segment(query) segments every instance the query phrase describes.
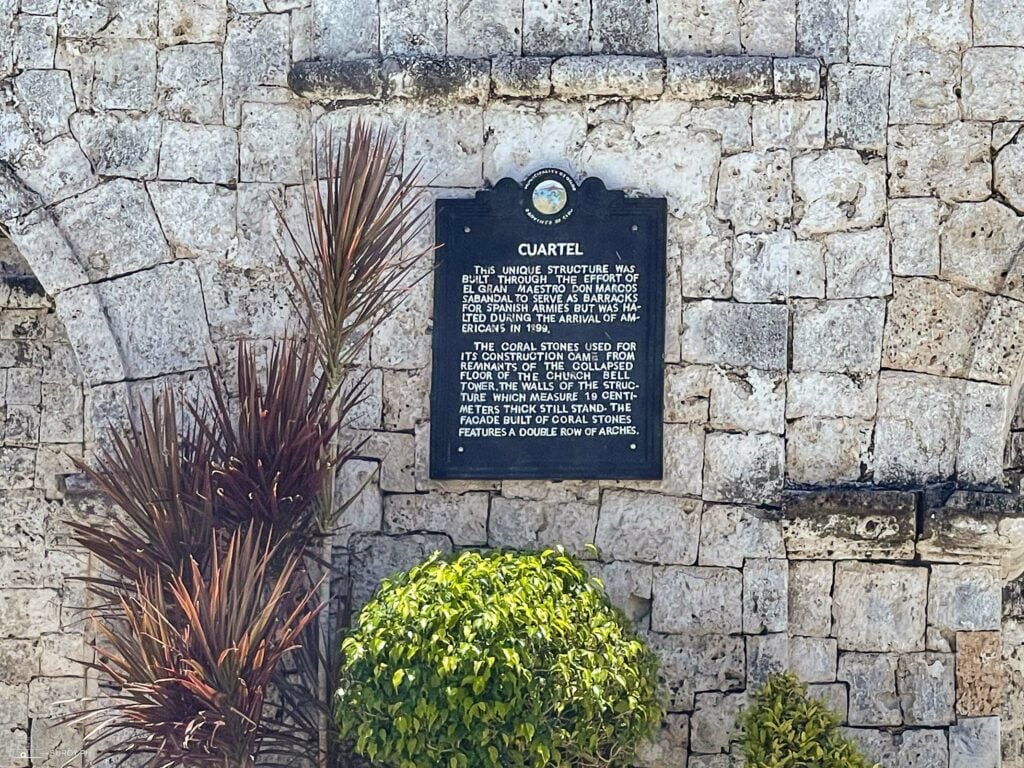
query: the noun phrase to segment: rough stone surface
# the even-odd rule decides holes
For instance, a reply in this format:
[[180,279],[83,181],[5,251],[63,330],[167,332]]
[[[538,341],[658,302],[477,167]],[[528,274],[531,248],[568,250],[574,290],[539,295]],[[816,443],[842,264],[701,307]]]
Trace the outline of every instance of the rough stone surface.
[[742,630],[742,575],[740,571],[728,568],[679,566],[655,568],[653,593],[655,601],[651,619],[652,631],[681,634],[739,634]]
[[899,657],[896,679],[899,698],[905,724],[912,726],[948,726],[955,721],[955,693],[954,658],[952,654],[916,653]]
[[991,162],[990,129],[985,124],[974,122],[954,122],[944,126],[911,125],[891,127],[889,131],[888,163],[889,167],[889,192],[894,197],[923,197],[936,196],[945,201],[968,201],[985,199],[991,192]]
[[796,234],[801,237],[816,234],[867,228],[881,224],[885,206],[885,164],[877,160],[864,161],[855,150],[838,149],[815,154],[802,155],[794,159],[793,167],[794,199],[794,217],[797,221]]
[[848,684],[850,691],[848,721],[851,726],[897,726],[902,724],[902,715],[896,689],[897,656],[889,654],[844,653],[839,656],[837,679]]
[[683,311],[682,354],[684,359],[690,362],[754,367],[768,370],[786,368],[786,328],[787,312],[784,306],[732,304],[724,302],[702,301],[685,304]]
[[949,729],[949,746],[950,768],[997,768],[1001,765],[1000,734],[1000,725],[998,717],[964,718]]
[[792,207],[792,190],[789,154],[782,151],[762,153],[743,153],[723,159],[720,168],[716,214],[720,218],[730,220],[736,233],[771,231],[790,216]]
[[696,560],[700,521],[700,503],[676,497],[645,494],[629,491],[606,491],[602,496],[596,540],[596,545],[603,555],[618,560],[640,561],[664,564],[692,565]]
[[828,81],[828,141],[831,146],[868,150],[884,150],[886,143],[886,131],[888,123],[889,93],[889,68],[883,67],[851,66],[836,64],[829,68]]
[[845,562],[836,565],[834,615],[839,648],[845,650],[879,652],[924,650],[925,616],[924,596],[927,588],[928,574],[926,569],[902,566]]
[[955,707],[958,715],[971,717],[999,715],[1003,703],[1006,684],[1000,666],[1002,647],[1002,638],[999,632],[957,632],[956,637],[956,698]]

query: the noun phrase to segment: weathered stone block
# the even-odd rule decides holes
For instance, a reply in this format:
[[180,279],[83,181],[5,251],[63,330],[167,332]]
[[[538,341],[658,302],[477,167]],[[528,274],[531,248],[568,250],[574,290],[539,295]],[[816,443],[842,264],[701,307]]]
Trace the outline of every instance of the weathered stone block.
[[464,0],[459,3],[449,7],[446,14],[448,27],[447,49],[450,54],[479,57],[497,53],[518,55],[522,50],[523,4],[517,0]]
[[370,0],[358,0],[346,3],[337,3],[330,0],[311,0],[311,19],[313,27],[313,52],[319,57],[357,58],[377,55],[380,35],[380,9],[378,3]]
[[111,181],[54,208],[57,221],[77,253],[79,259],[91,278],[111,277],[153,266],[170,259],[171,255],[150,201],[142,184],[121,179]]
[[889,92],[889,123],[894,124],[905,124],[918,123],[943,124],[955,121],[960,117],[960,107],[956,87],[960,79],[961,64],[959,51],[935,48],[921,41],[911,40],[901,46],[892,60],[891,81]]
[[797,17],[796,44],[797,52],[803,55],[821,58],[826,64],[845,61],[848,56],[848,0],[800,0]]
[[882,357],[885,367],[944,375],[964,375],[970,364],[973,352],[973,343],[986,312],[988,300],[984,294],[945,282],[926,278],[897,278],[894,282],[894,295],[890,304],[883,345]]
[[699,502],[675,497],[624,491],[607,490],[602,495],[596,538],[596,544],[603,556],[618,560],[629,560],[668,564],[690,565],[696,561],[700,526],[701,507]]
[[900,199],[889,201],[888,222],[892,242],[891,249],[893,275],[902,276],[937,276],[940,269],[940,235],[942,223],[948,215],[948,208],[940,201],[932,199]]
[[484,134],[488,137],[484,146],[484,177],[493,184],[506,175],[520,178],[544,166],[547,161],[539,147],[549,147],[565,158],[576,157],[586,138],[587,124],[583,106],[544,103],[536,105],[514,104],[497,102],[488,106],[484,114]]
[[147,187],[157,216],[170,244],[180,256],[191,257],[206,253],[224,253],[235,242],[235,227],[236,195],[234,191],[214,185],[179,182],[152,182]]
[[778,675],[790,668],[790,637],[784,633],[775,634],[747,635],[745,639],[747,656],[747,691],[755,690],[766,682],[771,676]]
[[779,523],[771,518],[765,511],[750,507],[730,506],[713,504],[706,507],[702,516],[699,556],[700,565],[741,567],[747,558],[780,558],[786,556]]
[[740,571],[724,568],[681,566],[655,567],[651,624],[652,631],[673,634],[738,634],[742,629],[742,597],[743,583]]
[[697,363],[720,364],[774,370],[786,369],[787,352],[787,311],[784,305],[749,305],[710,301],[689,302],[683,306],[682,355],[684,360]]
[[837,64],[829,67],[828,80],[828,141],[831,146],[868,150],[881,150],[885,148],[889,101],[889,67],[852,66]]
[[885,163],[880,160],[864,161],[855,150],[838,149],[796,157],[793,164],[794,184],[794,217],[797,222],[795,230],[798,237],[831,232],[870,228],[881,224],[885,210]]
[[594,544],[597,525],[598,507],[590,504],[574,502],[557,503],[531,502],[516,499],[494,498],[491,503],[490,516],[488,527],[488,544],[493,547],[509,547],[517,549],[537,549],[541,547],[561,545],[568,551],[578,555],[586,554],[587,547]]
[[872,491],[839,490],[835,491],[787,491],[783,500],[784,531],[789,558],[822,558],[845,559],[880,558],[907,559],[913,556],[916,525],[916,499],[912,494],[894,491]]
[[654,3],[639,6],[631,0],[591,0],[591,48],[593,53],[622,54],[635,54],[656,53],[658,49],[658,23],[657,8]]
[[445,54],[447,28],[446,7],[429,0],[382,0],[379,5],[380,13],[380,41],[381,53],[386,56],[393,54],[422,55],[441,55]]
[[666,366],[664,387],[665,397],[664,418],[667,423],[684,423],[703,424],[707,422],[709,417],[710,377],[708,368],[703,366],[689,365]]
[[662,59],[654,57],[608,55],[604,56],[568,56],[556,59],[551,66],[551,81],[555,95],[565,98],[587,98],[593,96],[615,96],[639,98],[650,98],[659,96],[663,90],[665,70]]
[[846,419],[823,419],[805,418],[789,424],[786,445],[786,472],[789,480],[796,483],[812,485],[821,485],[857,481],[870,472],[870,454],[873,426],[871,422]]
[[784,632],[787,626],[788,574],[788,567],[785,559],[747,559],[744,565],[743,574],[743,633],[750,634]]
[[223,119],[222,95],[221,52],[215,44],[175,45],[160,51],[158,57],[157,94],[161,113],[168,118],[185,122],[218,123]]
[[18,174],[26,186],[48,204],[57,203],[95,187],[99,182],[87,158],[75,140],[69,136],[61,136],[50,142],[44,149],[37,147],[19,158]]
[[[956,637],[956,713],[967,717],[1000,715],[1003,704],[1005,683],[1002,658],[1002,635],[998,632],[957,632]],[[949,709],[952,715],[952,702]]]
[[578,53],[589,49],[590,4],[579,0],[527,0],[524,4],[523,50],[524,54],[542,54],[557,55]]
[[81,113],[72,116],[72,130],[97,173],[106,176],[123,176],[133,178],[152,178],[156,176],[161,127],[158,116],[152,115],[137,117],[111,113],[96,115]]
[[[290,28],[288,14],[249,14],[236,17],[229,23],[223,51],[224,115],[226,124],[235,126],[239,124],[242,101],[265,87],[282,87],[287,85],[290,57]],[[335,6],[343,13],[354,10],[356,4],[339,4],[318,0],[317,5],[326,4]],[[357,23],[337,28],[349,31],[357,27]],[[375,18],[371,15],[365,14],[357,22]]]
[[780,230],[779,232],[756,236],[742,235],[737,238],[733,258],[733,298],[743,302],[756,302],[777,301],[790,297],[825,297],[825,269],[822,244],[812,241],[795,240],[791,230]]
[[889,192],[894,197],[923,197],[936,196],[945,201],[984,200],[991,192],[991,161],[990,128],[985,124],[973,122],[955,122],[944,126],[911,125],[890,127],[889,133],[888,161],[889,165]]
[[828,298],[854,298],[889,295],[892,291],[888,233],[883,227],[859,232],[846,232],[834,234],[824,238],[827,293]]
[[963,389],[961,423],[957,453],[957,476],[967,483],[998,485],[1003,481],[1006,427],[1011,415],[1009,387],[970,381],[965,381]]
[[965,115],[968,119],[993,121],[1000,120],[1019,120],[1024,118],[1024,110],[1019,106],[1024,98],[1024,50],[1010,47],[970,48],[963,55],[963,102]]
[[947,631],[965,631],[998,630],[1000,625],[1002,598],[1002,582],[998,568],[989,566],[934,565],[932,569],[928,603],[928,616],[930,624]]
[[24,13],[19,17],[13,43],[14,60],[17,67],[23,70],[50,70],[54,65],[57,36],[57,24],[54,16],[35,16],[22,9]]
[[836,639],[821,637],[791,637],[789,641],[790,651],[790,665],[794,673],[802,680],[809,683],[830,683],[836,680],[838,654]]
[[773,0],[753,4],[739,3],[739,16],[741,39],[744,51],[749,54],[768,54],[782,56],[791,56],[796,50],[796,0]]
[[241,181],[279,182],[296,184],[303,182],[312,160],[310,114],[305,108],[297,105],[247,104],[243,107],[239,146]]
[[717,369],[711,373],[710,427],[720,430],[783,433],[785,426],[784,412],[785,406],[785,377],[781,374],[752,369],[734,372]]
[[752,130],[754,146],[760,149],[788,148],[794,151],[820,149],[825,145],[826,105],[825,101],[795,101],[787,100],[754,104],[752,110]]
[[668,59],[665,90],[667,95],[690,101],[698,101],[716,98],[731,98],[772,95],[773,77],[771,59],[766,57],[715,56],[709,57],[686,56]]
[[953,206],[951,214],[943,224],[941,232],[942,275],[956,282],[991,292],[999,292],[1006,283],[1008,273],[1024,240],[1024,221],[1010,208],[994,200],[987,200],[980,203],[966,203]]
[[740,28],[737,4],[731,0],[714,0],[707,2],[696,0],[664,0],[658,4],[660,47],[662,54],[673,56],[692,54],[702,55],[741,54]]
[[906,730],[900,733],[858,728],[843,728],[843,733],[859,745],[868,759],[881,765],[906,766],[906,768],[943,768],[949,764],[949,751],[945,732],[941,730],[929,729]]
[[773,63],[773,77],[774,93],[776,97],[789,98],[818,98],[821,89],[820,76],[820,65],[817,59],[807,58],[787,57],[789,58],[774,58]]
[[202,305],[200,283],[193,264],[186,262],[175,262],[99,284],[99,294],[110,320],[111,328],[120,346],[128,376],[132,378],[152,377],[173,372],[197,369],[206,365],[209,340],[208,328],[204,317],[195,312],[195,308]]
[[384,529],[398,533],[428,531],[448,534],[456,546],[477,546],[487,544],[487,532],[488,496],[484,493],[472,493],[457,495],[436,493],[432,494],[399,494],[386,496],[384,500]]
[[980,718],[964,718],[949,729],[949,748],[950,768],[999,768],[1001,762],[1000,721],[998,717],[982,717]]
[[102,55],[96,56],[96,70],[92,96],[95,106],[105,109],[146,110],[151,109],[155,102],[157,61],[155,44],[141,40],[106,41]]
[[206,183],[233,184],[238,182],[238,160],[239,150],[237,133],[234,129],[223,126],[211,126],[177,122],[165,122],[160,155],[160,178],[167,180],[194,181]]
[[659,683],[666,695],[668,711],[692,711],[694,704],[694,694],[698,691],[740,691],[745,685],[745,663],[744,642],[742,637],[722,635],[671,635],[651,633],[645,638],[660,662],[658,673]]
[[797,561],[789,562],[788,628],[791,634],[826,638],[832,633],[832,593],[834,564],[830,561]]
[[1019,0],[976,0],[973,9],[975,46],[1024,46],[1024,24],[1021,20],[1024,16],[1024,3]]
[[552,59],[548,57],[523,57],[508,56],[496,58],[492,61],[491,72],[492,83],[496,96],[519,98],[542,98],[550,95],[552,84]]
[[924,650],[925,619],[925,605],[928,577],[928,571],[924,568],[850,562],[841,562],[836,565],[834,609],[836,636],[842,650],[889,652],[895,651],[904,652]]
[[954,658],[952,654],[927,653],[916,653],[900,657],[897,672],[897,686],[904,722],[908,725],[931,726],[945,726],[953,723],[955,718],[954,707],[955,691],[954,668]]
[[671,255],[677,264],[681,295],[688,298],[729,298],[731,290],[732,270],[731,262],[734,254],[733,238],[728,223],[719,221],[710,211],[704,211],[695,216],[679,218],[672,216],[669,220],[669,246]]
[[730,743],[736,734],[736,724],[740,711],[747,705],[748,693],[725,694],[721,693],[702,693],[697,695],[694,712],[691,716],[690,744],[692,752],[710,754],[729,751]]
[[783,485],[784,443],[782,437],[766,434],[736,434],[715,432],[708,434],[705,441],[704,486],[704,498],[715,501],[757,504],[769,504],[777,502]]
[[208,42],[213,43],[224,42],[227,20],[227,0],[160,0],[159,33],[161,40],[173,45],[183,42],[191,43]]
[[483,112],[478,106],[458,106],[433,109],[421,109],[409,112],[405,125],[406,130],[405,163],[406,173],[419,163],[422,177],[442,186],[479,186],[482,182],[483,158]]
[[28,123],[41,142],[47,142],[60,135],[68,133],[69,127],[68,119],[76,110],[71,78],[67,72],[59,70],[31,70],[20,73],[13,81],[15,98]]
[[803,300],[794,302],[793,329],[793,370],[847,373],[873,373],[878,370],[882,347],[882,335],[886,303],[881,299],[819,301]]
[[1024,304],[1016,300],[998,296],[993,298],[989,304],[987,314],[976,339],[974,356],[970,368],[970,378],[1006,385],[1011,384],[1016,373],[1019,358],[1017,350],[1024,344]]
[[879,383],[879,410],[875,440],[875,482],[920,482],[928,479],[939,480],[950,477],[955,466],[958,417],[961,403],[961,383],[955,380],[929,375],[883,371]]
[[896,677],[897,657],[889,654],[844,653],[839,656],[837,679],[849,684],[849,704],[848,721],[850,725],[896,726],[902,724],[902,715],[896,689]]
[[789,153],[785,151],[743,153],[724,158],[720,165],[716,213],[719,218],[731,220],[736,233],[772,231],[791,216],[793,198]]
[[823,373],[810,371],[790,373],[787,384],[786,419],[796,419],[805,417],[873,419],[877,403],[877,376],[852,376],[836,373]]
[[653,565],[639,563],[618,561],[609,563],[588,563],[587,569],[590,574],[601,581],[612,603],[623,611],[629,618],[638,623],[650,615],[653,581]]

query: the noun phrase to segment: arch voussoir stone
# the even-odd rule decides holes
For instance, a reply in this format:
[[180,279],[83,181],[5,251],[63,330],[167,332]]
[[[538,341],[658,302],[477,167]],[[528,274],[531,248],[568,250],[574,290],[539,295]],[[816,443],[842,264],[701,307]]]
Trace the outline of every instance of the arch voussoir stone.
[[91,386],[124,380],[126,369],[121,351],[97,288],[91,284],[73,248],[38,195],[31,190],[6,163],[0,163],[0,222],[48,295],[54,297],[57,315],[66,329],[87,386]]

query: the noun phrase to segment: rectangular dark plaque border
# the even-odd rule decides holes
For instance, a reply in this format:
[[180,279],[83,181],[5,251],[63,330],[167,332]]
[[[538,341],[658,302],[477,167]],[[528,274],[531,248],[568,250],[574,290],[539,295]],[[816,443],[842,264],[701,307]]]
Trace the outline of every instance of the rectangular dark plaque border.
[[485,190],[468,199],[440,199],[435,202],[435,242],[440,244],[435,254],[430,411],[430,478],[440,480],[474,479],[615,480],[659,480],[663,474],[664,366],[667,205],[664,198],[627,198],[621,191],[607,191],[600,179],[592,178],[581,184],[579,204],[584,214],[588,208],[599,208],[610,217],[625,216],[645,220],[650,227],[649,281],[645,292],[644,311],[656,314],[660,322],[652,322],[650,342],[655,351],[647,356],[646,365],[637,378],[650,410],[640,424],[641,436],[638,440],[638,455],[645,459],[625,466],[621,456],[587,455],[585,463],[554,465],[549,461],[532,461],[529,455],[517,456],[513,463],[491,461],[476,456],[471,464],[454,464],[447,455],[455,437],[457,426],[445,425],[433,418],[441,412],[442,369],[458,368],[459,362],[454,345],[445,344],[446,329],[442,327],[442,308],[461,307],[461,295],[451,296],[445,283],[442,266],[447,254],[445,244],[453,242],[461,231],[467,218],[491,215],[499,205],[508,205],[508,195],[522,196],[522,186],[506,178],[492,190]]

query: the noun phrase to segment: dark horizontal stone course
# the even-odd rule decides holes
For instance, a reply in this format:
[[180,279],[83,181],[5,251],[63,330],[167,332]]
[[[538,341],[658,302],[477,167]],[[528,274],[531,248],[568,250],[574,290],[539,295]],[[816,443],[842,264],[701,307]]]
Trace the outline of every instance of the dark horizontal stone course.
[[[560,59],[548,57],[497,57],[492,59],[449,56],[390,56],[382,58],[348,59],[314,59],[296,62],[289,75],[289,85],[297,94],[320,103],[355,103],[395,99],[482,103],[493,97],[539,98],[549,95],[551,66]],[[722,98],[821,98],[816,60],[798,57],[776,59],[760,56],[675,57],[640,57],[661,63],[666,93],[691,100]],[[608,76],[617,73],[617,56],[571,56],[563,58],[581,61],[593,59],[594,67],[584,67],[582,81],[573,85],[577,97],[584,95],[589,87],[600,93]],[[777,61],[782,68],[777,73],[784,79],[772,83]]]
[[868,516],[882,515],[909,516],[913,520],[916,516],[917,496],[914,492],[884,489],[818,489],[802,491],[798,490],[785,491],[783,498],[783,515],[785,519],[817,517],[828,515]]
[[490,87],[490,60],[455,57],[387,57],[382,59],[313,59],[296,63],[289,74],[289,86],[299,95],[317,102],[349,102],[374,101],[395,98],[430,100],[485,101]]

